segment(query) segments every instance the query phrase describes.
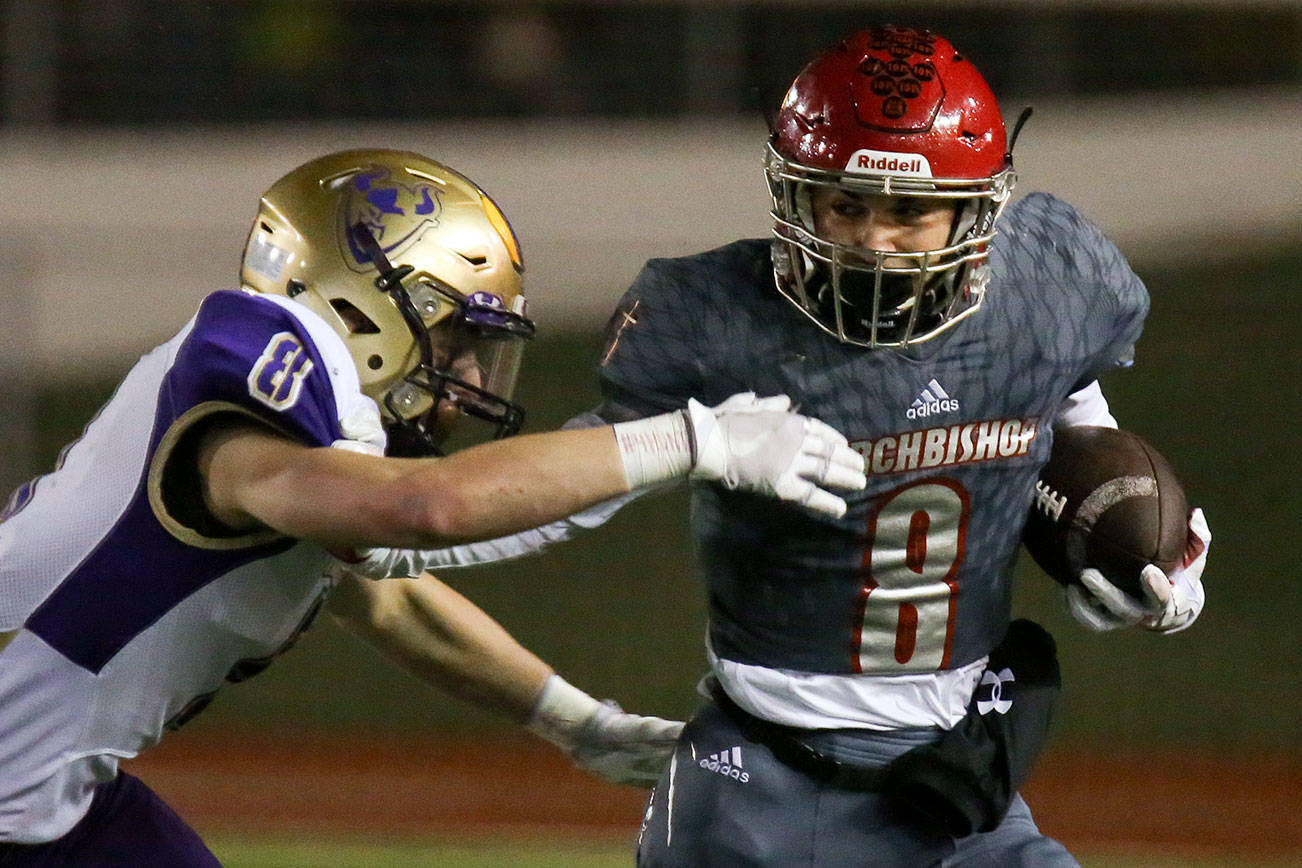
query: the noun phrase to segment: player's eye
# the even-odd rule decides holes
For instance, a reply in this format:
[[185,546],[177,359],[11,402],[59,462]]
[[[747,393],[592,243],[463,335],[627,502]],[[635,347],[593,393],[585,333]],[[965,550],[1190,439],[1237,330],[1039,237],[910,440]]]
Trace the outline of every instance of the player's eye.
[[857,200],[846,198],[842,198],[834,201],[831,206],[832,212],[842,219],[851,220],[861,219],[867,215],[868,211],[864,204]]
[[915,222],[925,217],[932,210],[917,200],[906,199],[896,202],[891,210],[892,216],[901,221]]

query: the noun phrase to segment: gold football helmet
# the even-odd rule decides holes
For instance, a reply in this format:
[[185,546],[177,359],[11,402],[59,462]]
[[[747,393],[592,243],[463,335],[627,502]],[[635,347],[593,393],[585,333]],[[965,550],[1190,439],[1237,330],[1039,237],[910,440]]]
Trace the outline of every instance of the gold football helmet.
[[359,374],[363,392],[378,403],[388,432],[390,455],[439,454],[455,419],[465,414],[493,424],[496,438],[516,433],[523,421],[523,410],[511,400],[524,340],[534,335],[522,287],[523,265],[518,241],[499,207],[474,182],[448,167],[416,153],[390,150],[353,150],[326,155],[298,167],[273,184],[262,197],[243,257],[240,281],[249,290],[288,296],[322,317],[343,338]]

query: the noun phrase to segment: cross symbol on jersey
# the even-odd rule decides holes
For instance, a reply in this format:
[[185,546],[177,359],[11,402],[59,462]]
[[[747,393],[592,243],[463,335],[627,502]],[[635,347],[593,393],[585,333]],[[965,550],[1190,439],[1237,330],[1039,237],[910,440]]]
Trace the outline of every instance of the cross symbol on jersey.
[[621,311],[621,315],[623,320],[619,328],[620,333],[626,327],[637,323],[637,319],[634,315],[640,305],[640,301],[638,301],[627,311]]
[[601,362],[603,366],[607,364],[614,353],[624,331],[628,326],[637,324],[636,314],[641,303],[639,299],[627,310],[620,310],[616,312],[622,319],[611,337]]
[[1010,669],[1004,668],[997,673],[987,670],[983,673],[979,689],[983,689],[985,685],[989,685],[989,698],[980,698],[977,702],[977,707],[980,714],[984,715],[993,710],[1002,715],[1007,713],[1012,705],[1012,698],[1003,699],[1003,686],[1007,683],[1011,683],[1015,681],[1014,675]]

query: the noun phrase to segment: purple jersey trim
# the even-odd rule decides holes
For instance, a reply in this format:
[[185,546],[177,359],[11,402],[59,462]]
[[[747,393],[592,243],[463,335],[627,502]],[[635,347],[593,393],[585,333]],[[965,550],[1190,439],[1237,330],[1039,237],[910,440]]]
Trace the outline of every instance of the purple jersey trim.
[[220,552],[189,547],[170,535],[154,518],[142,483],[127,511],[104,540],[29,618],[26,627],[73,663],[96,674],[133,639],[178,604],[216,578],[244,564],[287,550],[295,543],[288,539],[255,548]]
[[[292,436],[312,445],[327,445],[340,436],[333,391],[326,365],[301,324],[288,312],[274,303],[241,292],[218,292],[204,301],[192,330],[160,386],[148,455],[130,500],[113,529],[28,619],[25,627],[77,665],[97,674],[125,645],[193,593],[219,577],[247,563],[288,550],[295,544],[290,538],[228,551],[194,547],[174,537],[161,525],[150,505],[147,488],[150,465],[162,439],[182,413],[201,403],[222,402],[246,409]],[[280,389],[296,371],[289,370],[273,384],[259,365],[270,349],[296,341],[300,349],[292,364],[301,375],[291,402],[289,393]],[[283,403],[280,411],[251,394],[262,388],[265,398]]]

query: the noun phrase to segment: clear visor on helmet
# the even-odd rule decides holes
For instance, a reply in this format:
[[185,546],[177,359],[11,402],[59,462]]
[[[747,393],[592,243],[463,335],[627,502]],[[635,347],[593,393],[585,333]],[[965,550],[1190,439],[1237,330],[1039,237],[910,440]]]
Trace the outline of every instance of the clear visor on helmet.
[[[525,341],[535,333],[533,323],[519,311],[508,310],[499,297],[482,291],[467,296],[433,278],[420,277],[412,281],[406,293],[412,309],[424,326],[421,364],[385,397],[388,415],[400,421],[390,428],[390,454],[427,454],[431,449],[444,453],[488,439],[495,439],[517,433],[523,422],[523,410],[512,401]],[[467,418],[486,424],[462,425]]]
[[[1008,199],[1013,180],[1011,170],[987,179],[944,179],[870,175],[814,169],[787,160],[770,147],[765,165],[772,201],[775,276],[779,290],[821,328],[844,342],[868,347],[908,345],[935,336],[980,306],[986,279],[983,266],[994,231],[994,223]],[[945,242],[922,250],[875,250],[826,237],[816,224],[813,201],[817,189],[844,191],[852,196],[914,198],[929,202],[953,203]]]

